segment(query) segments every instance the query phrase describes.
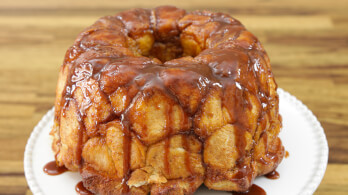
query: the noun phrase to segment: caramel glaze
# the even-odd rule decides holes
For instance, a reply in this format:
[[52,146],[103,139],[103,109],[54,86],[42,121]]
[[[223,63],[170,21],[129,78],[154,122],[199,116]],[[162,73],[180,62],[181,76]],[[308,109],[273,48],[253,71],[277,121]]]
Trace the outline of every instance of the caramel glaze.
[[[175,15],[174,23],[167,32],[171,35],[166,37],[164,27],[167,19],[161,18],[159,11],[173,10],[174,8],[165,6],[152,10],[138,9],[131,14],[124,12],[118,15],[102,18],[82,33],[77,39],[74,45],[68,50],[64,61],[63,68],[68,68],[68,74],[62,97],[58,103],[62,108],[56,106],[55,122],[59,124],[60,119],[69,103],[74,100],[74,91],[79,87],[84,89],[84,98],[92,101],[88,103],[78,105],[78,117],[80,124],[78,149],[76,153],[77,162],[81,164],[81,152],[84,144],[87,139],[84,121],[86,115],[85,110],[95,103],[89,95],[90,85],[82,85],[92,79],[98,82],[102,96],[108,98],[118,87],[125,86],[131,92],[129,103],[139,93],[146,94],[154,88],[158,89],[165,93],[184,108],[186,114],[193,122],[200,111],[199,106],[205,102],[204,96],[209,90],[217,89],[222,91],[222,106],[226,108],[230,115],[231,121],[236,127],[236,141],[239,157],[237,165],[241,171],[236,174],[236,179],[248,177],[251,181],[255,174],[249,165],[242,164],[244,159],[253,155],[251,151],[246,152],[244,135],[247,130],[252,134],[263,135],[267,130],[263,121],[266,117],[270,118],[274,115],[278,115],[278,96],[275,91],[277,87],[272,74],[268,58],[257,38],[252,35],[236,20],[224,14],[198,11],[190,13],[197,16],[206,16],[211,19],[205,23],[201,23],[194,20],[182,19],[189,14],[179,9],[181,13]],[[155,58],[151,59],[145,56],[135,56],[128,48],[124,40],[128,37],[135,39],[143,34],[154,34],[156,39],[162,43],[177,42],[180,36],[189,26],[203,27],[209,22],[216,24],[216,28],[210,30],[204,38],[203,51],[193,55],[186,59],[176,59],[162,62]],[[163,76],[177,78],[169,72],[177,69],[184,70],[191,74],[184,74],[186,78],[178,78],[192,81],[199,89],[203,95],[202,101],[198,107],[193,109],[188,107],[173,91],[172,86],[166,86],[163,80]],[[123,112],[116,111],[104,120],[97,118],[96,125],[119,119],[125,127],[123,152],[124,158],[123,166],[124,170],[123,187],[123,192],[126,193],[130,190],[126,184],[130,173],[130,134],[132,130],[126,113],[133,104],[131,102]],[[247,117],[246,110],[253,107],[246,97],[250,94],[256,97],[261,108],[257,122],[257,126],[265,126],[260,130],[252,129]],[[164,164],[166,174],[170,173],[168,158],[170,144],[169,137],[173,135],[171,127],[172,122],[171,115],[167,114]],[[258,162],[264,163],[275,162],[276,167],[280,161],[277,155],[266,148],[267,159],[252,159]],[[209,135],[193,126],[190,132],[203,141]],[[254,194],[258,192],[265,194],[263,190],[255,185],[252,186],[247,194]],[[188,171],[192,172],[188,154],[185,158],[185,163]],[[200,35],[197,34],[193,36],[197,43],[201,42]],[[189,152],[186,137],[183,141],[184,148]],[[99,31],[107,31],[108,36],[98,35]],[[255,145],[260,141],[268,142],[255,136]],[[151,56],[157,57],[156,51],[152,50]],[[185,50],[176,56],[185,55]],[[57,147],[59,152],[60,144],[58,139]],[[223,39],[229,35],[230,39]],[[94,133],[98,135],[98,130]],[[142,130],[146,133],[146,129]]]
[[265,175],[266,178],[271,179],[278,179],[280,177],[279,173],[275,170],[273,170],[273,171]]
[[249,189],[248,191],[244,192],[232,192],[233,195],[266,195],[266,193],[261,187],[256,185],[257,184],[253,184]]
[[[130,174],[130,164],[131,152],[130,154],[131,148],[131,133],[129,129],[129,126],[127,122],[123,122],[125,123],[122,123],[124,127],[123,128],[124,132],[123,139],[123,173],[124,173],[122,181],[122,193],[125,194],[129,193],[129,188],[126,182],[128,181]],[[123,120],[123,117],[122,118]]]
[[288,151],[285,151],[285,158],[288,158],[289,156],[290,155]]
[[84,186],[82,181],[80,181],[80,182],[76,184],[75,189],[76,192],[80,195],[92,195],[93,193],[86,189]]
[[57,165],[56,161],[52,161],[48,163],[44,166],[43,170],[46,174],[51,175],[59,175],[69,170],[67,168],[63,166],[64,167],[57,166]]
[[166,124],[165,128],[167,132],[166,131],[167,138],[165,139],[164,152],[164,169],[166,174],[169,175],[170,173],[169,153],[170,145],[170,141],[169,137],[172,133],[172,124],[173,122],[171,113],[172,111],[172,106],[170,106],[167,111],[166,114]]
[[190,151],[190,149],[188,143],[187,136],[182,136],[182,139],[183,147],[185,150],[186,151],[185,156],[185,161],[186,169],[190,174],[191,175],[195,174],[194,173],[192,169],[189,155]]

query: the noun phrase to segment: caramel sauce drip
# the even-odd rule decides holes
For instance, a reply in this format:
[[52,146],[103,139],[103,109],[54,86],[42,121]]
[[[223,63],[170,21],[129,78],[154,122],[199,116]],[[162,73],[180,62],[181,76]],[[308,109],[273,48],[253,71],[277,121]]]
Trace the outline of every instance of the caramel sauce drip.
[[193,175],[194,172],[193,171],[191,165],[190,158],[189,154],[190,156],[190,150],[188,140],[187,141],[188,137],[186,136],[182,136],[182,140],[183,148],[184,148],[186,152],[185,153],[185,162],[186,170],[191,174],[189,175]]
[[82,155],[82,151],[84,143],[83,141],[85,130],[85,126],[83,121],[83,117],[80,112],[76,113],[78,114],[79,127],[78,132],[78,145],[76,153],[77,161],[79,165],[79,168],[81,165]]
[[65,167],[64,166],[62,167],[57,166],[56,161],[52,161],[48,163],[43,167],[43,170],[46,174],[51,175],[59,175],[69,170]]
[[169,108],[167,108],[166,117],[166,124],[165,128],[167,132],[166,131],[167,138],[165,139],[164,146],[164,170],[167,175],[171,174],[170,173],[170,164],[169,160],[170,148],[170,139],[169,139],[172,133],[172,126],[173,122],[172,117],[172,109],[173,105],[169,105]]
[[271,179],[279,179],[280,175],[279,174],[276,170],[273,170],[273,171],[265,175],[266,178]]
[[243,192],[232,192],[232,195],[266,195],[267,193],[259,186],[255,184],[254,184],[247,190],[249,191]]
[[170,150],[169,152],[170,148],[170,142],[169,138],[165,138],[164,147],[164,157],[163,161],[164,165],[164,170],[167,175],[171,174],[170,173],[170,169],[169,156]]
[[131,161],[131,133],[129,129],[128,123],[124,124],[123,122],[123,128],[124,132],[123,137],[123,173],[124,173],[122,181],[122,193],[125,194],[129,193],[130,190],[128,184],[127,186],[127,182],[130,176],[131,170],[130,171]]
[[85,188],[82,181],[81,181],[77,183],[75,187],[75,191],[80,195],[93,195],[93,193],[89,191],[89,190]]
[[285,158],[288,158],[289,156],[290,155],[288,151],[285,151]]

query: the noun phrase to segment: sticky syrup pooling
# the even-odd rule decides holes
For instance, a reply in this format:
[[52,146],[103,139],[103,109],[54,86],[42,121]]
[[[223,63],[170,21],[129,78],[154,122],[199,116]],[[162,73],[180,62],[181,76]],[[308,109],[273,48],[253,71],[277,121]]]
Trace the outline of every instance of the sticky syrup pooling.
[[[257,176],[266,174],[275,169],[284,156],[284,149],[278,136],[281,126],[281,118],[279,114],[277,88],[267,55],[256,37],[246,30],[239,21],[225,14],[202,11],[188,13],[184,10],[168,6],[162,6],[152,10],[136,9],[111,16],[103,17],[80,34],[73,45],[67,52],[59,77],[55,109],[55,122],[51,134],[55,138],[52,147],[56,155],[56,159],[60,166],[64,166],[73,171],[80,170],[82,177],[91,184],[85,187],[95,193],[125,193],[134,193],[137,189],[144,193],[161,194],[167,191],[172,182],[180,182],[171,178],[174,173],[171,169],[171,142],[181,143],[184,153],[184,167],[189,174],[182,181],[190,183],[191,188],[182,190],[183,193],[192,193],[204,182],[210,189],[244,191],[252,185],[251,181]],[[230,160],[234,166],[230,168],[221,166],[210,157],[209,148],[214,148],[213,141],[222,137],[218,132],[231,133],[235,147],[234,158]],[[112,152],[120,151],[122,164],[110,169],[116,177],[106,176],[112,181],[104,185],[102,173],[107,173],[99,163],[97,168],[83,151],[96,150]],[[152,99],[161,101],[157,105],[164,105],[165,115],[163,130],[156,134],[152,134],[151,124],[144,124],[147,119],[142,109]],[[142,167],[153,168],[152,172],[147,169],[141,171],[161,174],[162,184],[149,184],[139,187],[129,188],[129,182],[136,170],[140,170]],[[149,153],[155,146],[163,147],[163,164],[158,168],[156,162],[151,164],[148,155],[139,163],[132,164],[132,149],[136,145]],[[116,136],[119,129],[122,134],[121,152],[116,146],[111,137]],[[210,102],[219,102],[222,112],[209,111]],[[220,186],[221,181],[229,182],[226,186]],[[110,189],[121,183],[122,187]],[[223,116],[218,119],[214,118],[219,114]],[[170,190],[179,190],[171,186]],[[192,155],[198,156],[194,160]],[[163,176],[167,182],[163,182]]]

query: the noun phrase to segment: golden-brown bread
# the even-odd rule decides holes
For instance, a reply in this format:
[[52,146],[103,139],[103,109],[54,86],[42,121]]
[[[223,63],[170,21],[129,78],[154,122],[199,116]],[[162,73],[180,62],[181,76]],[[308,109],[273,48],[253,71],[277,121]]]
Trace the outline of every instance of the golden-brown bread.
[[256,176],[267,174],[276,168],[284,156],[284,148],[278,136],[281,128],[277,88],[271,69],[269,59],[258,39],[243,27],[240,22],[226,14],[203,11],[190,12],[170,6],[162,6],[151,10],[145,9],[135,9],[104,17],[83,31],[77,38],[73,46],[69,48],[60,71],[56,90],[55,119],[51,134],[53,138],[52,148],[56,155],[57,163],[73,171],[79,170],[82,176],[84,186],[92,192],[98,194],[192,194],[203,183],[209,188],[217,190],[234,191],[246,191],[251,185]]

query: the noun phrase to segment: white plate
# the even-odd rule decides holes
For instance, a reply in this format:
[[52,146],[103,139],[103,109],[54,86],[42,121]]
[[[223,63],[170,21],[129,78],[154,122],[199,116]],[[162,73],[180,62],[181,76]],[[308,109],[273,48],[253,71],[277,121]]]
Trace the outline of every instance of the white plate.
[[[324,131],[317,119],[308,108],[293,96],[279,88],[278,90],[280,101],[280,112],[283,118],[283,128],[280,136],[286,149],[290,154],[289,158],[284,159],[277,169],[281,177],[276,180],[271,180],[264,177],[260,177],[255,180],[255,183],[264,189],[268,195],[289,194],[289,195],[304,194],[313,194],[316,189],[319,185],[324,175],[326,169],[328,157],[328,146]],[[69,172],[56,176],[51,176],[47,175],[43,172],[43,168],[46,163],[53,160],[54,156],[51,147],[51,141],[49,137],[49,132],[52,126],[54,113],[52,108],[42,119],[34,129],[29,139],[25,149],[24,158],[24,165],[25,175],[31,190],[35,195],[47,195],[76,194],[75,190],[75,186],[81,179],[80,175],[75,172]],[[200,195],[223,194],[231,194],[229,193],[209,190],[203,186],[195,193]]]

